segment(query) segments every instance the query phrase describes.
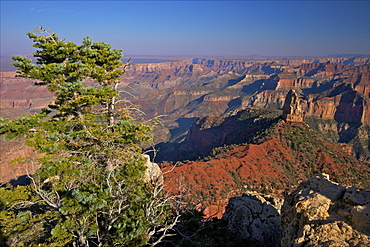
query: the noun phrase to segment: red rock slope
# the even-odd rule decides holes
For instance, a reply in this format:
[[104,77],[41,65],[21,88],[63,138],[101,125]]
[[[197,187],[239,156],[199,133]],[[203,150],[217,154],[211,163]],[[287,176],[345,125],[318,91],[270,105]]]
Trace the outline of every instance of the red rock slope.
[[324,139],[314,131],[304,124],[294,126],[280,122],[277,126],[271,139],[260,144],[247,144],[227,147],[213,158],[205,161],[199,161],[179,162],[174,166],[167,163],[163,164],[164,171],[173,170],[165,175],[169,183],[167,189],[176,191],[181,190],[195,203],[199,203],[200,207],[204,209],[207,216],[222,216],[228,198],[236,195],[241,195],[243,191],[252,190],[271,194],[277,197],[283,197],[286,192],[292,190],[299,182],[308,178],[314,174],[323,172],[329,174],[337,182],[350,186],[366,187],[370,186],[370,170],[368,166],[359,163],[351,154],[347,145],[332,144]]

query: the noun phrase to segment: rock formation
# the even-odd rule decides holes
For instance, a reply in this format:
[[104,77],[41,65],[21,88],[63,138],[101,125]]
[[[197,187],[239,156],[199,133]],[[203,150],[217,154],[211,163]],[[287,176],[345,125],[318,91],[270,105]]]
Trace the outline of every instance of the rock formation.
[[299,94],[293,89],[291,89],[288,93],[285,100],[282,116],[284,120],[288,123],[302,123],[304,120],[304,114],[302,106],[301,106]]
[[282,240],[282,246],[370,246],[370,189],[357,189],[353,187],[347,189],[341,185],[330,181],[328,175],[327,174],[317,175],[301,183],[298,188],[286,197],[282,210],[282,225],[284,229]]
[[246,246],[267,246],[275,247],[280,246],[282,230],[280,223],[280,216],[278,211],[272,204],[278,207],[280,201],[271,200],[271,197],[264,197],[256,193],[248,193],[240,197],[236,197],[230,198],[229,203],[226,208],[226,211],[223,216],[222,221],[226,222],[228,230],[235,235],[235,238],[244,239]]
[[281,209],[281,219],[279,211],[282,201],[254,192],[249,192],[241,197],[234,197],[230,199],[222,219],[226,224],[229,230],[236,238],[245,240],[246,246],[317,246],[356,246],[361,247],[370,246],[370,189],[357,189],[353,187],[347,188],[337,183],[330,181],[328,174],[320,174],[302,182],[296,189],[287,196]]
[[163,184],[163,174],[159,166],[155,163],[150,161],[150,156],[145,154],[143,154],[143,156],[146,160],[145,166],[148,168],[145,170],[144,179],[147,183],[148,182],[154,186],[159,186]]
[[[352,146],[355,156],[365,162],[370,162],[369,136],[370,112],[370,63],[368,58],[342,58],[333,58],[285,60],[257,60],[175,59],[179,62],[144,63],[132,65],[123,76],[120,86],[122,97],[137,105],[144,114],[142,122],[162,115],[162,124],[155,127],[155,144],[163,142],[182,142],[196,118],[228,116],[248,107],[283,109],[287,91],[293,89],[302,93],[306,103],[301,106],[307,117],[306,122],[322,132],[333,141],[346,143]],[[14,77],[15,72],[2,72],[0,84],[0,116],[13,119],[23,114],[32,114],[38,112],[54,99],[45,87],[34,87],[32,80],[20,77]],[[196,137],[200,137],[201,142],[190,143],[190,147],[196,147],[195,153],[186,149],[172,148],[171,153],[181,152],[193,153],[196,158],[200,157],[196,150],[210,151],[215,145],[234,144],[229,140],[242,137],[249,133],[237,133],[233,136],[229,135],[230,131],[224,129],[215,131],[189,131]],[[11,156],[6,156],[1,158],[4,164],[9,162]],[[158,154],[165,152],[171,149],[162,148]],[[240,126],[233,126],[236,130]]]
[[286,70],[278,74],[277,90],[278,89],[283,88],[281,89],[301,88],[308,88],[312,87],[312,86],[315,81],[314,79],[305,77],[298,77],[294,74],[290,73]]

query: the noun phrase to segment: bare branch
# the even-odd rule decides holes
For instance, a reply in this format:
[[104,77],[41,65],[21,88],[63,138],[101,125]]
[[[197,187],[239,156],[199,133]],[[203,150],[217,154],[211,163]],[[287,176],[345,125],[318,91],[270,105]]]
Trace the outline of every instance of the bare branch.
[[[56,40],[54,39],[53,35],[52,35],[49,33],[50,29],[46,29],[42,26],[36,26],[40,28],[33,31],[36,32],[40,31],[41,33],[45,33],[47,34],[49,38],[51,38],[55,45],[56,44],[57,44]],[[55,34],[54,32],[53,34]]]

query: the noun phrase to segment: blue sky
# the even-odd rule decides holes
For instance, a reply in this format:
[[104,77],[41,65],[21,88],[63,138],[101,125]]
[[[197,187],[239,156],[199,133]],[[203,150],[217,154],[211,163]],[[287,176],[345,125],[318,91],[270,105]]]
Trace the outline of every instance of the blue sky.
[[170,56],[187,55],[230,56],[255,54],[259,55],[290,56],[321,56],[331,54],[370,54],[370,1],[325,1],[1,1],[1,55],[28,54],[33,52],[32,43],[25,34],[41,25],[57,33],[60,37],[80,44],[84,36],[91,36],[93,40],[110,43],[115,48],[123,50],[124,54],[133,55],[147,55]]

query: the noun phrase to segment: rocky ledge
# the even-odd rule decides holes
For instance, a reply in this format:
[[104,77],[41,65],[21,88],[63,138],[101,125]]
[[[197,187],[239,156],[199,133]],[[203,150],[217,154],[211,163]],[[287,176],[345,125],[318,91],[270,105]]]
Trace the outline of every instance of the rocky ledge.
[[280,203],[268,197],[249,193],[240,197],[231,198],[225,212],[223,219],[236,238],[243,239],[248,246],[359,246],[370,246],[370,189],[358,189],[353,187],[347,188],[329,180],[329,175],[321,174],[304,181],[291,193],[287,196],[281,209],[281,215],[279,215]]
[[370,246],[370,189],[357,189],[352,187],[348,188],[336,183],[330,181],[328,175],[317,175],[301,183],[298,188],[286,197],[282,210],[282,225],[284,229],[282,241],[282,246]]

